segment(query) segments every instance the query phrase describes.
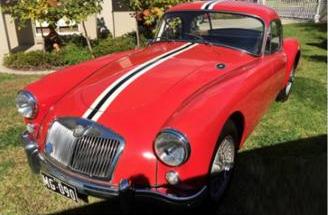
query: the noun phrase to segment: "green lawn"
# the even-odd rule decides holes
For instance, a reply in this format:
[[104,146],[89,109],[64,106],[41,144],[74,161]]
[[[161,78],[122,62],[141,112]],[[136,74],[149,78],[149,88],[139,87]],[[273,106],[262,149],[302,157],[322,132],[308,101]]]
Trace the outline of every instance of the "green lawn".
[[[225,198],[221,203],[217,212],[221,214],[326,214],[327,169],[326,165],[327,149],[326,123],[327,99],[327,69],[327,48],[326,25],[302,24],[285,25],[285,37],[290,36],[297,37],[302,42],[302,56],[293,93],[288,102],[284,103],[275,103],[247,141],[244,148],[240,153],[235,176]],[[70,214],[80,214],[84,212],[96,212],[113,211],[117,212],[118,206],[112,202],[99,202],[95,199],[91,200],[91,204],[76,204],[43,189],[38,176],[32,175],[29,170],[23,150],[19,145],[17,136],[23,129],[22,119],[16,114],[14,99],[17,91],[30,82],[40,77],[34,76],[0,75],[0,214],[20,214],[59,213],[63,211]],[[138,207],[143,208],[148,207],[145,203],[140,203]],[[205,210],[201,207],[196,210]]]

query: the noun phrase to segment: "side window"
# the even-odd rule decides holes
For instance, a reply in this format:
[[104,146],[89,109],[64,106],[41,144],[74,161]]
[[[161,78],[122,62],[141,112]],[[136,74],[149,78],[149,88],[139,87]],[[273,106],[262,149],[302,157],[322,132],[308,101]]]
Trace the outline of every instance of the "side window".
[[280,21],[272,21],[270,25],[270,29],[269,34],[267,39],[266,48],[265,50],[266,54],[270,54],[280,50],[282,43],[282,26]]

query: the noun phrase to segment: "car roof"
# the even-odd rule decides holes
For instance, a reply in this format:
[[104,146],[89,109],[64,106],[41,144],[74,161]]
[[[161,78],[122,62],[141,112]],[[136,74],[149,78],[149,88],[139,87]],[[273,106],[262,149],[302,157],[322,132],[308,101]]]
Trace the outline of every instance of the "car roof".
[[276,19],[280,19],[277,13],[271,8],[259,4],[246,2],[242,1],[224,0],[219,0],[217,1],[195,1],[195,2],[179,4],[169,9],[167,12],[188,11],[193,11],[210,10],[208,9],[203,9],[204,6],[210,2],[213,2],[214,7],[209,11],[240,13],[255,16],[263,20],[267,26],[272,20]]

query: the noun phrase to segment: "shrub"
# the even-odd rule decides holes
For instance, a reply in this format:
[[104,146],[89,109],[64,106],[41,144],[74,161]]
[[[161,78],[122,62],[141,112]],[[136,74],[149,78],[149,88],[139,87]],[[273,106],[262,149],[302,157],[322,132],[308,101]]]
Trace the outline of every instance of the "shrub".
[[[67,65],[71,65],[80,63],[89,59],[91,59],[91,55],[80,36],[72,36],[71,40],[69,39],[66,40],[65,44],[59,52],[49,52],[39,51],[23,52],[13,53],[8,55],[4,57],[4,65],[11,68],[18,69],[51,69]],[[101,39],[93,41],[94,53],[97,57],[108,54],[121,51],[129,50],[134,48],[136,43],[135,34],[131,33],[117,38],[113,38],[109,37],[105,39]]]
[[32,69],[42,70],[43,69],[51,69],[67,65],[71,65],[80,63],[91,58],[91,55],[86,48],[80,48],[73,44],[68,44],[67,46],[63,47],[63,49],[58,52],[30,51],[32,52],[20,52],[9,54],[4,57],[4,65],[10,68],[27,70]]
[[4,65],[12,68],[21,69],[30,69],[34,68],[43,69],[48,69],[54,66],[59,66],[62,64],[59,59],[55,59],[57,58],[51,53],[49,53],[41,51],[32,51],[30,52],[25,53],[23,52],[19,52],[14,54],[10,54],[4,57]]
[[94,51],[95,56],[100,56],[113,53],[116,52],[128,50],[135,48],[135,43],[134,38],[133,38],[129,36],[123,36],[112,39],[114,38],[110,38],[99,40],[97,45],[95,46]]
[[76,45],[78,47],[85,47],[87,46],[87,42],[84,36],[83,36],[79,34],[73,34],[71,35],[62,35],[60,36],[61,40],[64,44],[72,44],[72,43]]
[[92,57],[89,51],[84,47],[80,47],[77,45],[73,43],[68,43],[59,53],[55,53],[62,63],[64,65],[71,65],[80,63],[89,59]]

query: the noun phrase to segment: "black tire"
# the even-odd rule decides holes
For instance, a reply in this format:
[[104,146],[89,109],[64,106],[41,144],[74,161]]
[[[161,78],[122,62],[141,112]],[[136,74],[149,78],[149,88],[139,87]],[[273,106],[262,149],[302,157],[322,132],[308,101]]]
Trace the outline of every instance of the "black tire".
[[295,80],[295,66],[294,66],[290,74],[290,76],[287,84],[279,93],[277,97],[276,101],[283,102],[287,101],[292,91],[293,84]]
[[211,166],[209,172],[210,175],[209,180],[208,189],[209,187],[209,198],[212,205],[213,206],[214,206],[220,201],[229,185],[234,171],[234,166],[232,166],[229,170],[225,170],[221,172],[217,173],[211,173],[211,170],[214,164],[216,154],[217,154],[221,145],[227,139],[225,138],[229,138],[229,140],[233,140],[234,160],[233,164],[237,160],[235,159],[237,154],[236,152],[237,147],[236,147],[239,142],[239,138],[238,131],[233,121],[232,120],[228,120],[223,128],[218,140],[216,148],[213,154]]

